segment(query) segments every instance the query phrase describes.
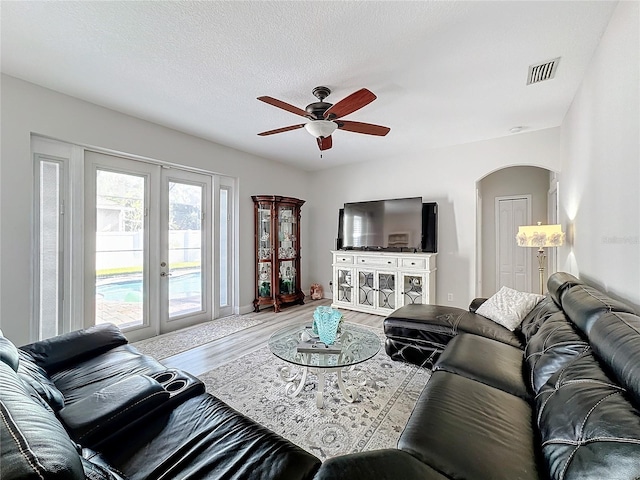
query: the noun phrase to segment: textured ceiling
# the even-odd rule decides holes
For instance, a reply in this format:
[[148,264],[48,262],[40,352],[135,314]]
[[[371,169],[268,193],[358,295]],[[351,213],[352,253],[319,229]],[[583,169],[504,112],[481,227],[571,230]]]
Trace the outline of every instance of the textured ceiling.
[[[410,2],[159,2],[124,1],[114,2],[1,2],[1,72],[69,95],[254,154],[309,170],[372,159],[418,157],[427,149],[505,136],[511,126],[522,125],[526,132],[560,125],[611,15],[615,2],[561,1],[464,2],[450,1]],[[379,96],[375,102],[344,118],[389,126],[392,130],[385,138],[340,131],[333,133],[333,147],[320,159],[316,141],[303,129],[260,138],[258,132],[305,122],[302,118],[256,100],[257,96],[269,95],[301,108],[316,100],[310,93],[316,85],[326,85],[334,91],[327,100],[333,103],[364,86]],[[562,56],[555,79],[526,87],[527,66]]]

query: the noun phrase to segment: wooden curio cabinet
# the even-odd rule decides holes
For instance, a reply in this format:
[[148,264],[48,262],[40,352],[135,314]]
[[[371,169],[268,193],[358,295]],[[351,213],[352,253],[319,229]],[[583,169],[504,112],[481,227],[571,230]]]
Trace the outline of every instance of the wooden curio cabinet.
[[262,305],[273,306],[276,312],[280,311],[281,305],[298,303],[303,305],[305,296],[300,287],[300,209],[305,201],[290,197],[267,195],[253,196],[255,216],[255,237],[256,269],[254,311],[258,311]]

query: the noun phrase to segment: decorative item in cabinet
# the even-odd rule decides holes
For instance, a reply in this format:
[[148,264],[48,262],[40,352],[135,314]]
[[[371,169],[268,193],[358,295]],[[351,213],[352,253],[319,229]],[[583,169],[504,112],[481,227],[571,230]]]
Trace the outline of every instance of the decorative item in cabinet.
[[255,220],[256,282],[256,296],[253,303],[256,313],[262,305],[273,306],[278,313],[282,305],[298,303],[303,305],[305,296],[301,289],[300,282],[300,210],[305,201],[290,197],[267,195],[251,196],[254,202]]

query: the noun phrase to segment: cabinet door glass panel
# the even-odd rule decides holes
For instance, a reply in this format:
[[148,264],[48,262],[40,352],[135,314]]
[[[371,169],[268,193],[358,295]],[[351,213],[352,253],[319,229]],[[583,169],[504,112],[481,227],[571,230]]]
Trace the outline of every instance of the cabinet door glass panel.
[[405,275],[403,277],[403,288],[402,292],[403,302],[404,305],[415,304],[422,304],[423,292],[423,279],[422,275]]
[[279,229],[278,256],[281,260],[295,258],[296,254],[295,242],[296,238],[295,225],[296,220],[293,207],[280,206],[278,215],[280,228]]
[[259,265],[258,280],[258,295],[261,297],[271,297],[271,275],[272,269],[270,261],[260,261],[258,265]]
[[374,276],[373,272],[359,271],[358,274],[358,301],[359,305],[374,306]]
[[203,189],[202,185],[195,185],[170,181],[168,187],[169,222],[168,226],[169,234],[169,269],[171,273],[168,290],[169,308],[169,318],[201,311],[203,303],[202,272],[202,209]]
[[272,254],[270,245],[271,237],[271,211],[269,205],[260,204],[258,208],[258,228],[260,229],[259,234],[259,242],[258,260],[271,260]]
[[271,209],[270,204],[259,204],[258,209],[258,224],[257,228],[259,228],[258,236],[258,297],[271,297],[272,293],[271,279],[272,277],[272,258],[271,237],[272,233],[271,224]]
[[396,307],[395,284],[395,274],[389,273],[378,273],[378,307],[382,308],[395,309]]
[[279,280],[280,282],[279,289],[280,287],[280,294],[287,295],[296,293],[296,270],[294,261],[287,261],[282,261],[280,264]]
[[351,270],[347,269],[338,269],[337,274],[337,299],[338,301],[350,303],[352,298],[352,292],[353,288],[352,279],[352,274]]

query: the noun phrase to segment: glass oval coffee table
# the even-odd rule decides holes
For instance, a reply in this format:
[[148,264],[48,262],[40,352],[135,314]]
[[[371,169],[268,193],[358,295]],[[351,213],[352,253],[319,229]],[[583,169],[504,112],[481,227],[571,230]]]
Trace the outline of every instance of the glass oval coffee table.
[[[316,374],[318,378],[318,386],[316,394],[316,406],[323,409],[324,402],[325,374],[330,373],[337,373],[337,384],[344,398],[349,402],[353,402],[360,398],[356,386],[346,384],[342,372],[347,368],[349,372],[354,372],[355,366],[370,359],[377,354],[381,347],[381,341],[376,333],[364,327],[354,324],[343,322],[338,340],[328,348],[318,340],[318,336],[314,335],[309,325],[296,325],[283,328],[275,332],[270,338],[268,344],[271,351],[275,356],[295,366],[285,366],[280,369],[280,377],[287,382],[284,390],[287,395],[294,397],[300,394],[304,386],[309,372]],[[358,370],[355,374],[360,385],[364,385],[366,380],[362,371]]]

